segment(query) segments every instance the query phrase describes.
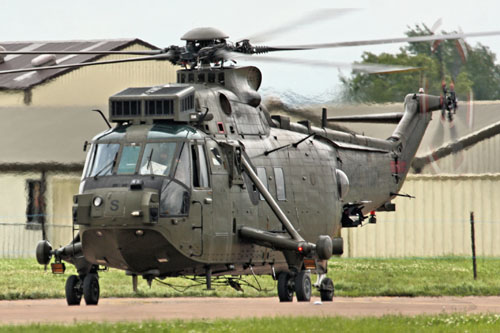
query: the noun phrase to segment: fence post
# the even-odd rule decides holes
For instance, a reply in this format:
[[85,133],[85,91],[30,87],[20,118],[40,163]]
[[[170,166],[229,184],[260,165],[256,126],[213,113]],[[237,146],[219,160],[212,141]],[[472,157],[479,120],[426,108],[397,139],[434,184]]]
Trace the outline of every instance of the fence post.
[[474,217],[474,213],[472,211],[470,214],[471,234],[472,255],[473,271],[473,275],[475,281],[477,278],[477,273],[476,256],[475,237]]

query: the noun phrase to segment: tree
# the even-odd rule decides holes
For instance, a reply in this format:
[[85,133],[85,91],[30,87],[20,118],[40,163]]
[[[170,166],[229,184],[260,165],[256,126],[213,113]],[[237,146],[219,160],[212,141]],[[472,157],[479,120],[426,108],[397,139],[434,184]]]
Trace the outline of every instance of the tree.
[[[457,41],[451,40],[431,43],[427,42],[411,43],[401,48],[399,53],[394,55],[385,53],[378,55],[368,52],[363,53],[361,63],[369,63],[403,65],[423,68],[420,72],[388,74],[371,74],[353,73],[351,78],[340,77],[343,84],[343,98],[348,101],[369,102],[398,102],[403,100],[406,94],[417,91],[422,87],[427,93],[440,95],[442,91],[440,83],[443,79],[448,83],[455,81],[455,90],[459,99],[466,99],[472,90],[475,99],[500,99],[500,65],[495,65],[495,54],[491,52],[489,48],[480,44],[473,48],[465,42],[465,51],[468,55],[464,60],[461,53],[463,49]],[[416,36],[433,34],[426,25],[417,25],[407,32],[407,36]]]

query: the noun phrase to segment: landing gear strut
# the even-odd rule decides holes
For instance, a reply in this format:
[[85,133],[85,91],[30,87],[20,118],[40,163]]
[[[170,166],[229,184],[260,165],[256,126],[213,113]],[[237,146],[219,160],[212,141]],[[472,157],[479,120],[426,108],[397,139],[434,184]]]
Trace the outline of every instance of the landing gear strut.
[[82,295],[87,305],[97,305],[99,300],[99,293],[100,293],[98,277],[97,273],[89,273],[84,276],[80,276],[74,275],[69,276],[66,282],[65,291],[67,303],[69,305],[80,305],[82,297]]

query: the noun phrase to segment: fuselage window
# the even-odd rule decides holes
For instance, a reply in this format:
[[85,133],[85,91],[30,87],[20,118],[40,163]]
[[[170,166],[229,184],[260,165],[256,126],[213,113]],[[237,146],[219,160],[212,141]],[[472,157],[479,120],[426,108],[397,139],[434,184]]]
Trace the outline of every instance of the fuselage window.
[[285,186],[283,169],[281,168],[274,168],[275,179],[276,183],[276,190],[277,200],[281,201],[285,201],[286,199],[286,193]]
[[141,146],[137,144],[133,144],[124,146],[122,152],[120,160],[118,167],[117,174],[131,174],[135,173],[136,167],[138,160],[141,148]]
[[166,143],[150,143],[146,144],[140,167],[139,173],[143,175],[153,174],[156,175],[169,175],[172,168],[174,153],[175,155],[176,143],[174,142],[170,142]]
[[202,144],[191,145],[192,166],[193,174],[193,187],[198,188],[205,188],[209,187],[208,168],[204,149]]
[[[257,173],[259,178],[266,188],[268,189],[268,183],[267,178],[266,169],[262,167],[257,167]],[[260,196],[260,200],[265,200],[264,196],[261,193]]]
[[212,158],[212,162],[214,166],[218,166],[222,165],[222,158],[219,151],[216,147],[212,148],[210,150]]

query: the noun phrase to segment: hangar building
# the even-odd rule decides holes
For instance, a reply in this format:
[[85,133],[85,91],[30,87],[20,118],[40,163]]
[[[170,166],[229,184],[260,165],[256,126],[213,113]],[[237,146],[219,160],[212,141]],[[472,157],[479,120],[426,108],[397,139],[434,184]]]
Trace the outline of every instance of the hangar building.
[[[176,68],[167,62],[150,61],[97,66],[91,66],[75,69],[57,69],[0,75],[0,114],[3,120],[0,124],[0,216],[0,256],[7,257],[33,256],[36,244],[44,235],[56,246],[66,244],[72,237],[71,215],[72,196],[77,193],[85,155],[83,148],[85,140],[90,141],[94,135],[105,130],[107,126],[99,114],[90,110],[101,109],[106,116],[108,111],[108,97],[128,87],[135,86],[148,86],[175,82]],[[138,39],[67,41],[43,42],[0,42],[1,46],[10,51],[34,51],[43,50],[66,51],[110,51],[151,50],[157,47]],[[96,60],[103,61],[131,57],[123,55],[59,55],[55,58],[58,65]],[[32,67],[31,62],[37,55],[8,55],[0,63],[0,70]]]

